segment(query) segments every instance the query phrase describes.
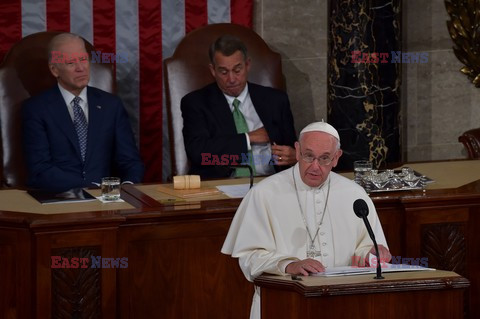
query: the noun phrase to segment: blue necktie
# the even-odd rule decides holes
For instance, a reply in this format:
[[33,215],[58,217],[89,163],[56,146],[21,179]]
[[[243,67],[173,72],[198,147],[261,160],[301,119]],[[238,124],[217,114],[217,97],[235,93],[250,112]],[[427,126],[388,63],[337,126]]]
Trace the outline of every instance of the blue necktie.
[[85,156],[86,152],[87,142],[88,124],[84,113],[80,105],[81,98],[77,96],[72,101],[73,105],[74,119],[74,126],[77,133],[80,149],[82,161],[85,161]]

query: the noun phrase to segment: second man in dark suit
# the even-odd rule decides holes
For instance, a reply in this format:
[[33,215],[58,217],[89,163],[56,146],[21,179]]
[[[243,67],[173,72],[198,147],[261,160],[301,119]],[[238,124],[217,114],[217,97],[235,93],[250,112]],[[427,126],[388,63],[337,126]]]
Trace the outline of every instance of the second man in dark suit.
[[234,36],[224,35],[215,41],[211,46],[209,53],[211,63],[209,67],[216,82],[186,95],[181,102],[181,106],[184,123],[183,133],[186,151],[191,166],[190,173],[200,175],[204,178],[227,177],[233,175],[242,176],[239,170],[225,169],[226,165],[233,165],[250,160],[256,175],[268,175],[296,163],[294,145],[296,139],[289,99],[285,92],[272,88],[261,86],[247,81],[250,63],[244,43]]

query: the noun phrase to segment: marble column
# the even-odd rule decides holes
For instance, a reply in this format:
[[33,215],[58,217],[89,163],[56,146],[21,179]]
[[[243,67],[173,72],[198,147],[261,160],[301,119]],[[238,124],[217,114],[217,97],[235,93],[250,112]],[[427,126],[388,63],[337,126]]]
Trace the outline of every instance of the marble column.
[[401,0],[329,0],[328,43],[328,68],[327,72],[328,82],[328,121],[339,131],[343,152],[337,169],[352,169],[354,160],[370,159],[375,167],[380,168],[388,163],[401,161],[400,128],[400,104],[401,58],[395,55],[401,54]]

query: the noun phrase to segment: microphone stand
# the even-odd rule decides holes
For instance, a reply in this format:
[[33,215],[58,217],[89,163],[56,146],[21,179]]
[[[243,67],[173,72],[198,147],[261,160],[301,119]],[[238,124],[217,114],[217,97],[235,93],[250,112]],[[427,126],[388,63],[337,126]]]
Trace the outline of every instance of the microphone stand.
[[248,168],[249,172],[249,178],[250,184],[249,188],[251,189],[253,186],[254,179],[253,170],[251,166],[247,164],[240,164],[236,165],[220,165],[226,167],[235,169],[236,168]]
[[367,228],[367,230],[373,242],[376,254],[377,264],[376,273],[376,277],[375,275],[374,279],[385,279],[382,275],[381,264],[380,259],[378,246],[373,231],[367,218],[367,216],[363,215],[362,218]]

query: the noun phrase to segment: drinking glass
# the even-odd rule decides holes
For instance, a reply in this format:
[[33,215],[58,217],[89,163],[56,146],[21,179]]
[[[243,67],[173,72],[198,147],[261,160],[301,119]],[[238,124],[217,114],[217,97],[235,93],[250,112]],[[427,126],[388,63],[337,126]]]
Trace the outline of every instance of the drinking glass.
[[120,178],[116,177],[104,177],[101,181],[101,189],[102,199],[105,201],[114,201],[120,199]]
[[354,161],[354,181],[358,184],[363,187],[365,187],[367,180],[365,179],[369,176],[372,169],[372,162],[364,160]]

